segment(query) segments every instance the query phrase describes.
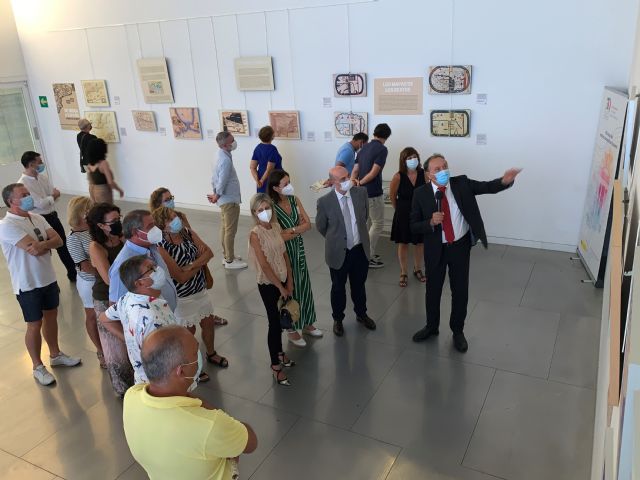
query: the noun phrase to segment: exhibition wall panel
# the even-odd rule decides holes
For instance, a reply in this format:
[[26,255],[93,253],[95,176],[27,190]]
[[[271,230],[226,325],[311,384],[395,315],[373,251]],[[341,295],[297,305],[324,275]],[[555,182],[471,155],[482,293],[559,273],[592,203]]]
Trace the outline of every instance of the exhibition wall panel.
[[[478,2],[471,0],[382,0],[371,2],[270,1],[267,12],[263,2],[251,0],[211,2],[128,2],[121,0],[87,5],[78,1],[15,0],[14,9],[32,93],[53,99],[52,82],[74,82],[81,111],[86,111],[79,81],[94,78],[105,79],[119,127],[126,129],[119,144],[110,144],[110,158],[128,198],[146,199],[150,191],[161,185],[171,188],[179,204],[206,208],[211,165],[217,150],[210,134],[219,131],[218,111],[222,108],[248,110],[251,137],[239,137],[234,157],[241,182],[245,213],[254,187],[247,166],[258,140],[254,132],[268,122],[268,110],[299,110],[302,140],[276,140],[299,196],[312,216],[317,195],[306,187],[324,177],[344,139],[333,137],[333,111],[369,112],[369,134],[377,122],[388,122],[393,130],[384,178],[389,180],[397,168],[399,151],[411,144],[425,157],[436,150],[448,156],[453,174],[465,174],[478,179],[493,179],[512,166],[525,168],[513,190],[480,200],[489,237],[500,243],[572,250],[576,245],[603,85],[626,86],[629,77],[638,6],[638,0],[607,2],[600,0],[526,3],[497,0]],[[426,77],[430,65],[473,65],[471,95],[430,95],[425,83],[423,115],[373,115],[373,80],[384,77]],[[85,178],[79,171],[74,131],[61,131],[55,109],[36,108],[50,169],[56,184],[66,192],[86,192]],[[134,61],[144,57],[166,57],[176,103],[145,105]],[[275,91],[243,92],[236,88],[233,59],[239,56],[272,56]],[[466,138],[430,137],[428,112],[433,109],[471,109],[471,135]],[[187,141],[173,139],[168,111],[170,107],[198,107],[204,139]],[[367,97],[334,98],[331,78],[333,73],[366,72],[368,92]],[[160,132],[139,132],[134,128],[131,110],[154,110]],[[487,145],[476,145],[477,134],[486,134]],[[477,93],[487,94],[487,104],[477,104]]]

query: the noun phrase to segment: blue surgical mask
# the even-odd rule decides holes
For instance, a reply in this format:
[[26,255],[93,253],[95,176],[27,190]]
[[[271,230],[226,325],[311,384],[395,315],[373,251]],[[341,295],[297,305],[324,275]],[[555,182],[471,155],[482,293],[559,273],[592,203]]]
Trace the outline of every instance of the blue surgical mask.
[[24,211],[30,211],[34,209],[35,208],[34,204],[34,200],[32,196],[28,195],[29,196],[22,197],[20,203],[20,209]]
[[406,164],[407,168],[411,170],[415,170],[419,164],[419,160],[416,158],[411,158],[406,160]]
[[44,164],[39,164],[41,165],[37,165],[36,168],[37,173],[39,173],[39,174],[44,172],[46,167],[45,166]]
[[174,199],[171,199],[164,202],[163,201],[163,205],[164,207],[173,209],[175,208],[175,204]]
[[182,222],[180,218],[181,217],[176,216],[169,224],[170,232],[176,234],[174,233],[178,233],[182,230],[183,226]]
[[192,383],[188,386],[188,392],[191,392],[197,388],[199,382],[199,378],[203,368],[203,360],[202,355],[200,350],[198,350],[198,356],[197,361],[191,362],[186,364],[182,364],[181,366],[190,365],[197,362],[197,370],[194,377],[184,377],[192,379]]
[[445,186],[448,184],[450,176],[449,171],[448,169],[438,171],[435,175],[436,182],[440,185]]

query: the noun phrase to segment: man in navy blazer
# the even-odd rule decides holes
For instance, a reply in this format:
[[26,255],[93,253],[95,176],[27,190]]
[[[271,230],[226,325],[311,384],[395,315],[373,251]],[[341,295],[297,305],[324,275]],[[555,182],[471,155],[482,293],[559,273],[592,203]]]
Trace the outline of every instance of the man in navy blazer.
[[495,194],[512,186],[521,169],[508,169],[501,178],[484,182],[470,179],[464,175],[449,177],[448,163],[442,154],[434,154],[427,159],[424,165],[425,174],[431,182],[416,189],[413,196],[410,224],[412,232],[424,235],[424,258],[427,277],[425,301],[426,307],[426,326],[413,335],[414,342],[420,342],[439,334],[441,293],[446,273],[448,268],[452,295],[452,307],[450,321],[454,346],[459,352],[467,352],[468,344],[463,332],[467,312],[468,294],[470,249],[479,239],[487,249],[487,237],[478,205],[475,196],[483,194]]

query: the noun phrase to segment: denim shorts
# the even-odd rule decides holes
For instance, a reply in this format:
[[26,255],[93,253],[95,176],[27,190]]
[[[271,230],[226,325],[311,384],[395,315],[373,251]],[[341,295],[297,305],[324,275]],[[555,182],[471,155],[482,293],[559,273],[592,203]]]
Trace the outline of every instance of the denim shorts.
[[43,311],[56,309],[59,305],[59,288],[56,281],[46,286],[27,291],[21,291],[16,297],[21,307],[24,319],[27,322],[41,321],[43,317]]

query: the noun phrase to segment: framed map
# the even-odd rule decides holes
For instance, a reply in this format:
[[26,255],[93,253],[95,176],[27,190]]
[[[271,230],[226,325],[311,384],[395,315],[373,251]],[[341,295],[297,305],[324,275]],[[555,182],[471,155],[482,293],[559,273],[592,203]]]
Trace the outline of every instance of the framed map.
[[250,133],[247,110],[220,110],[220,125],[222,131],[229,132],[236,136],[249,136]]
[[80,114],[74,83],[54,83],[53,88],[55,101],[60,123],[62,129],[67,130],[78,130],[77,122],[80,118]]
[[102,139],[107,143],[119,143],[120,141],[119,133],[116,119],[115,112],[111,111],[85,111],[84,117],[92,123],[92,134],[93,134]]
[[166,60],[163,56],[156,58],[143,58],[137,60],[137,68],[145,103],[174,103],[173,95]]
[[190,107],[184,107],[182,108],[170,108],[171,123],[175,139],[202,139],[201,127],[198,108]]
[[90,107],[106,107],[110,106],[105,80],[81,80],[86,105]]
[[301,139],[299,115],[299,111],[269,111],[269,124],[274,130],[275,134],[274,138],[279,139],[292,139],[297,140]]
[[445,137],[469,137],[470,110],[431,110],[430,116],[431,135]]
[[334,112],[334,128],[336,136],[341,137],[351,137],[359,132],[367,133],[368,131],[367,112]]
[[155,116],[153,111],[147,111],[133,110],[132,114],[136,130],[141,131],[153,132],[157,131],[157,125],[155,120]]
[[333,75],[333,88],[335,97],[340,97],[359,96],[364,97],[367,95],[366,86],[366,73],[342,73]]
[[471,94],[471,75],[472,65],[452,65],[450,66],[431,66],[429,70],[429,94]]

